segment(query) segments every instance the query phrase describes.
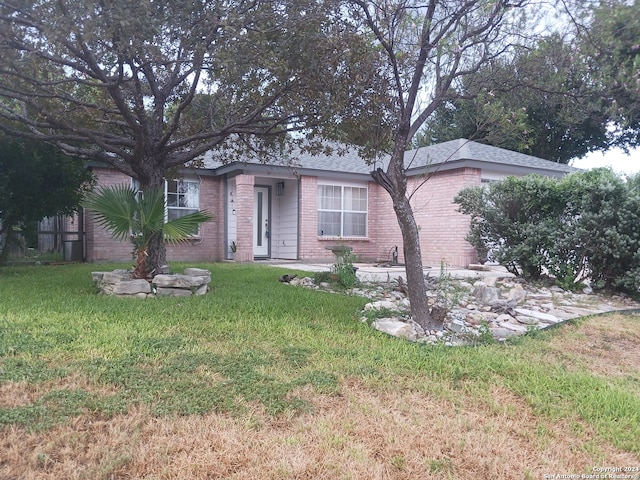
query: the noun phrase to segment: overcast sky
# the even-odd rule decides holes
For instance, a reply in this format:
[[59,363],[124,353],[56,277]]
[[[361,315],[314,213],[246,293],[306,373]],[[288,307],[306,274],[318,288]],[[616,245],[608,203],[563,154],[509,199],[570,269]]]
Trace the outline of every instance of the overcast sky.
[[632,150],[629,155],[625,154],[621,149],[613,149],[603,154],[600,152],[593,152],[581,159],[572,161],[571,165],[578,168],[589,169],[599,167],[611,167],[615,172],[625,174],[632,174],[640,172],[640,149]]

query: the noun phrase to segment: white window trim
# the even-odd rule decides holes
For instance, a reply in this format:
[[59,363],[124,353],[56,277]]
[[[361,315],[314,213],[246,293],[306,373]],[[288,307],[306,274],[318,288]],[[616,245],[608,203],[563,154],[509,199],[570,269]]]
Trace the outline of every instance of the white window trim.
[[[164,180],[164,220],[166,223],[169,219],[169,209],[184,210],[192,210],[195,208],[185,207],[169,207],[167,200],[169,195],[168,188],[169,180]],[[173,181],[177,181],[181,180],[198,184],[198,197],[197,195],[198,206],[194,209],[201,210],[200,206],[201,186],[202,182],[199,177],[182,177],[182,178],[170,180]],[[132,187],[140,193],[140,184],[135,178],[131,178]],[[198,232],[190,237],[196,239],[200,238],[200,225],[198,228]]]
[[[356,240],[364,240],[368,239],[369,213],[369,192],[368,183],[319,181],[317,185],[316,193],[317,197],[317,209],[318,213],[323,212],[339,212],[341,215],[340,235],[322,235],[318,232],[317,232],[319,239],[328,240],[338,239],[347,240],[351,239]],[[341,187],[341,206],[340,210],[324,209],[320,209],[320,196],[317,190],[322,186]],[[358,188],[366,190],[367,206],[365,211],[355,210],[345,210],[344,205],[345,200],[344,189],[345,187],[350,188]],[[344,213],[356,213],[365,215],[365,232],[364,236],[352,235],[344,235]],[[318,217],[318,223],[320,221]]]

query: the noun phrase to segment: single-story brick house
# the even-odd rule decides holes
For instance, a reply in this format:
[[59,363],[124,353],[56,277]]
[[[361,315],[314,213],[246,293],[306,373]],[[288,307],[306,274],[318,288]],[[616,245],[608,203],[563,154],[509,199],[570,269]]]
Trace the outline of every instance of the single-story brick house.
[[[209,261],[232,260],[250,262],[259,259],[283,259],[313,262],[333,262],[333,253],[327,248],[338,243],[350,246],[357,257],[366,261],[390,261],[397,246],[399,262],[403,262],[402,237],[388,193],[372,179],[370,172],[379,165],[369,165],[352,150],[343,155],[319,156],[302,155],[294,164],[267,164],[252,160],[225,164],[205,161],[205,167],[181,171],[182,178],[166,182],[168,218],[193,209],[207,209],[215,216],[214,220],[202,225],[198,235],[185,245],[167,247],[168,261]],[[476,261],[475,251],[465,240],[469,226],[469,218],[459,213],[453,199],[462,188],[514,175],[534,173],[558,177],[576,169],[569,166],[463,139],[459,139],[406,152],[405,158],[414,212],[420,231],[423,259],[426,265],[438,266],[442,260],[452,266],[465,266]],[[85,259],[90,262],[130,260],[132,248],[129,243],[115,241],[87,215],[84,221],[85,237]],[[130,178],[110,167],[93,167],[100,186],[132,182]]]

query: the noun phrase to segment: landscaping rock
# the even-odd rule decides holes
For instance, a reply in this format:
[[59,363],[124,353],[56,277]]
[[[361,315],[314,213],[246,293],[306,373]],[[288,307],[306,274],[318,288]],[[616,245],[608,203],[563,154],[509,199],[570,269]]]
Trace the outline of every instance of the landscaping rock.
[[382,319],[378,319],[371,324],[377,330],[395,337],[407,340],[416,341],[418,337],[418,333],[414,325],[390,318],[384,318]]
[[184,275],[196,277],[211,277],[211,272],[205,269],[190,267],[192,268],[186,268],[184,271]]
[[498,301],[500,297],[500,290],[496,287],[489,286],[483,282],[475,282],[472,294],[478,301],[486,305],[490,305]]
[[538,319],[534,318],[535,317],[521,315],[517,315],[515,318],[518,322],[523,324],[526,325],[536,325],[539,323]]
[[504,340],[510,337],[517,335],[517,332],[514,331],[510,329],[503,328],[499,328],[491,327],[490,330],[491,333],[494,338],[499,341]]
[[399,307],[398,303],[390,300],[384,300],[380,301],[376,301],[365,305],[365,311],[374,310],[385,310],[398,311]]
[[116,270],[112,272],[103,272],[102,276],[100,280],[102,282],[115,284],[115,283],[132,279],[132,274],[129,272],[120,270]]
[[501,322],[503,323],[499,323],[499,327],[514,331],[514,332],[519,333],[525,333],[529,330],[525,327],[514,323],[506,322]]
[[560,319],[553,315],[547,314],[542,312],[524,309],[520,308],[516,308],[515,311],[521,315],[527,317],[531,317],[545,323],[550,324],[554,324],[560,322]]
[[[482,281],[477,281],[473,287],[473,294],[469,293],[471,285],[464,280],[459,284],[469,288],[456,287],[461,292],[456,305],[443,306],[440,301],[437,282],[429,286],[429,304],[431,308],[442,309],[446,315],[443,326],[447,330],[431,330],[426,332],[411,319],[409,298],[404,293],[393,290],[389,283],[363,283],[348,293],[365,297],[371,300],[363,309],[369,312],[388,310],[399,314],[391,318],[380,318],[372,322],[373,327],[390,335],[424,344],[442,344],[448,346],[467,345],[482,337],[487,326],[494,339],[501,341],[574,318],[602,312],[627,308],[639,308],[638,304],[626,297],[606,297],[606,301],[597,294],[584,295],[567,292],[559,288],[553,289],[529,285],[523,282],[517,282],[513,279],[488,276]],[[324,288],[331,291],[331,284],[319,286],[309,277],[295,279],[295,284],[317,289]],[[362,321],[370,321],[370,313]],[[486,301],[491,305],[483,305]]]
[[156,296],[172,296],[181,297],[190,296],[193,294],[189,289],[173,288],[158,287],[156,290]]
[[447,325],[447,329],[451,331],[456,333],[460,333],[465,331],[467,330],[467,326],[466,322],[460,320],[454,319]]
[[474,326],[477,326],[487,322],[487,318],[484,314],[478,313],[470,313],[466,318],[466,322]]
[[183,275],[178,274],[174,275],[158,275],[153,278],[152,283],[158,287],[173,288],[190,289],[195,287],[199,287],[207,282],[207,278],[211,278],[209,277]]
[[135,295],[140,293],[145,295],[151,292],[151,287],[148,281],[143,279],[137,279],[133,280],[128,280],[120,281],[113,286],[113,295]]
[[133,279],[131,272],[123,270],[116,270],[112,272],[92,272],[92,278],[101,293],[107,295],[113,295],[131,298],[144,298],[156,296],[181,296],[202,295],[208,292],[212,274],[207,270],[195,268],[187,268],[184,274],[171,275],[167,274],[156,275],[150,283],[144,279]]
[[514,305],[522,304],[526,300],[527,294],[521,284],[517,284],[512,288],[510,289],[507,295],[507,301]]

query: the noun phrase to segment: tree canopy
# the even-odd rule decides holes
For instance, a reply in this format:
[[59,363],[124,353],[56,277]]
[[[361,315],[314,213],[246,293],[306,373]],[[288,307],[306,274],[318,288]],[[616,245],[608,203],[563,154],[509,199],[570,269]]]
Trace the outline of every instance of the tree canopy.
[[45,217],[60,214],[70,214],[77,210],[83,197],[92,187],[93,177],[82,160],[64,155],[59,149],[47,144],[0,135],[0,258],[4,250],[2,247],[15,227],[24,227],[34,223]]
[[[245,151],[263,151],[293,139],[287,132],[304,130],[306,141],[312,140],[315,129],[326,125],[325,133],[355,117],[363,119],[380,107],[361,95],[362,101],[350,104],[346,100],[372,89],[380,81],[365,64],[376,60],[366,39],[358,34],[356,27],[337,21],[343,17],[337,1],[237,0],[196,0],[187,2],[171,0],[122,0],[91,2],[80,0],[46,0],[28,1],[0,0],[0,118],[5,120],[0,127],[10,134],[45,140],[62,148],[66,153],[107,163],[140,181],[142,189],[160,188],[168,171],[192,161],[208,151],[224,152],[223,161]],[[150,266],[155,267],[164,264],[164,247],[159,243],[150,246]]]
[[54,142],[67,152],[108,163],[141,181],[142,186],[157,185],[167,169],[181,165],[217,147],[245,145],[257,136],[273,138],[286,132],[316,125],[337,93],[333,87],[336,71],[346,72],[358,67],[358,46],[355,42],[343,43],[348,36],[334,28],[335,7],[329,2],[305,2],[226,0],[193,2],[121,0],[110,2],[86,2],[79,0],[20,2],[2,0],[0,4],[0,50],[3,60],[0,70],[0,117],[27,126],[29,130],[4,128],[12,133]]
[[595,88],[601,91],[604,99],[605,111],[615,127],[611,132],[611,144],[623,148],[640,146],[640,2],[636,0],[631,1],[619,0],[601,1],[598,7],[586,13],[587,21],[586,25],[580,25],[579,34],[582,55]]
[[638,4],[615,0],[576,8],[563,34],[554,33],[541,39],[531,48],[520,49],[517,54],[486,65],[472,78],[467,78],[459,87],[457,100],[443,103],[416,139],[416,146],[459,138],[468,138],[562,163],[581,157],[592,151],[609,149],[614,146],[625,148],[637,146],[640,138],[640,92],[638,72],[640,68],[640,11]]

